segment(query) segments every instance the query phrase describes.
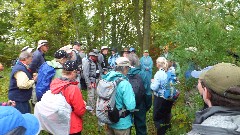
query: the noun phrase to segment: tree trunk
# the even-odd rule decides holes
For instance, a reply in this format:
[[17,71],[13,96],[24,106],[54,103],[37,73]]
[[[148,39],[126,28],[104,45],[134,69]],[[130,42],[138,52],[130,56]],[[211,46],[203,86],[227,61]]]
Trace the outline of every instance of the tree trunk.
[[151,0],[144,0],[143,7],[144,11],[143,9],[144,14],[143,25],[143,45],[142,49],[145,50],[145,49],[149,49],[150,43],[150,31],[151,15]]
[[117,26],[116,28],[117,23],[116,16],[116,9],[117,11],[116,7],[116,3],[114,1],[114,6],[112,8],[112,15],[113,19],[112,20],[111,35],[112,36],[111,39],[112,37],[111,42],[112,40],[111,46],[117,48],[118,48],[117,42],[116,31]]
[[105,14],[105,9],[103,1],[100,2],[101,7],[100,12],[101,20],[101,24],[102,38],[102,42],[104,46],[105,44],[105,17],[104,12]]
[[143,41],[142,34],[140,26],[140,20],[139,13],[140,15],[139,6],[139,0],[133,0],[134,10],[134,23],[137,30],[138,44],[140,47],[141,49],[141,53],[142,51]]

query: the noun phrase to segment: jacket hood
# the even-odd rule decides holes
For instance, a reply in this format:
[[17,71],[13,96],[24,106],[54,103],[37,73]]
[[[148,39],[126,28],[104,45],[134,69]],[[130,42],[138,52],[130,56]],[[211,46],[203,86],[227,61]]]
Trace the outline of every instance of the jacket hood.
[[50,89],[53,94],[58,94],[59,93],[67,87],[67,86],[72,85],[76,85],[79,83],[76,81],[72,81],[60,79],[61,78],[57,78],[53,80],[50,85]]
[[55,60],[47,61],[47,63],[48,65],[53,67],[54,68],[63,68],[61,64],[54,59]]
[[103,79],[109,81],[113,81],[121,77],[127,80],[129,79],[126,77],[126,76],[119,72],[113,71],[111,71],[106,74],[107,75],[102,76]]
[[129,76],[133,75],[140,74],[141,70],[140,67],[131,67],[129,70],[128,75],[131,75]]

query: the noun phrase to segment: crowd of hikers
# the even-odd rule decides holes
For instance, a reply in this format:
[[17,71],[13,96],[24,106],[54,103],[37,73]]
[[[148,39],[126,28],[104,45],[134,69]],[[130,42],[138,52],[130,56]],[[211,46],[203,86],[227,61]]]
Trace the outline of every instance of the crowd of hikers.
[[[29,135],[39,134],[42,129],[50,134],[59,135],[63,134],[80,135],[84,127],[84,121],[83,116],[87,110],[93,116],[98,118],[98,123],[99,127],[104,126],[106,135],[130,135],[133,125],[137,135],[147,135],[147,126],[146,115],[153,104],[153,121],[158,135],[164,135],[171,126],[171,112],[173,104],[178,98],[180,91],[175,88],[179,81],[177,77],[179,70],[179,65],[175,62],[169,61],[168,47],[165,53],[156,59],[156,65],[157,71],[152,78],[153,67],[154,65],[148,50],[143,50],[143,56],[139,59],[134,48],[123,48],[119,54],[117,48],[109,48],[106,46],[102,46],[100,51],[97,49],[92,49],[89,53],[85,53],[80,42],[75,42],[69,45],[64,46],[55,51],[53,60],[47,62],[44,55],[49,49],[50,45],[47,40],[39,40],[38,45],[36,50],[27,46],[22,49],[18,58],[13,64],[10,79],[8,95],[9,101],[1,103],[0,110],[0,134],[16,134],[20,135],[24,134]],[[220,63],[198,71],[196,70],[190,72],[191,77],[198,78],[198,83],[197,88],[205,103],[204,108],[197,113],[192,129],[188,134],[191,135],[211,134],[234,135],[240,134],[240,67],[230,63]],[[87,90],[87,99],[83,99],[82,90]],[[31,106],[34,107],[34,114],[31,114]],[[0,71],[4,69],[0,62]],[[111,55],[107,56],[110,49]]]

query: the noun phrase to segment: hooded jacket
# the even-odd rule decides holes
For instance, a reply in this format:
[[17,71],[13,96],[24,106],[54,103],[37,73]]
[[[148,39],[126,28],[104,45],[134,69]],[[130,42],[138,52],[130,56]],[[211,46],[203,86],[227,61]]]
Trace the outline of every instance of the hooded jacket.
[[68,103],[72,108],[70,126],[70,134],[77,133],[83,130],[83,122],[82,118],[86,110],[86,106],[83,99],[81,92],[78,87],[78,82],[74,81],[71,81],[65,78],[57,78],[53,80],[50,86],[50,89],[54,95],[55,94],[62,92],[63,95]]
[[189,135],[234,135],[239,135],[240,133],[240,108],[229,108],[218,106],[214,106],[203,110],[196,113],[196,118],[193,125],[192,131],[187,134]]
[[[131,85],[128,81],[128,78],[124,75],[119,72],[111,71],[106,74],[107,75],[102,76],[104,80],[110,81],[114,81],[118,79],[119,78],[123,78],[124,80],[119,83],[116,90],[116,106],[118,110],[122,110],[120,109],[124,108],[127,110],[131,110],[130,111],[135,109],[136,104],[135,100],[135,96]],[[127,129],[131,127],[132,125],[132,120],[131,115],[129,115],[124,118],[120,118],[119,122],[112,124],[108,125],[112,128],[115,129]]]

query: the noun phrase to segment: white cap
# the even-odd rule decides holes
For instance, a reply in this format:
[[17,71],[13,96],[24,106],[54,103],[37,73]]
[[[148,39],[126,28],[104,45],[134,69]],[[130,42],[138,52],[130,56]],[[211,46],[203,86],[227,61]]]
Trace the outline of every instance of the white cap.
[[73,50],[71,45],[67,45],[62,47],[58,50],[63,50],[67,52],[68,54],[72,52],[72,50]]
[[42,46],[48,44],[48,41],[46,40],[40,40],[38,41],[38,45],[37,49],[38,49]]
[[130,63],[129,59],[125,57],[120,57],[116,59],[117,66],[129,66],[130,67],[131,66]]
[[102,45],[101,50],[106,49],[108,49],[108,46],[103,46]]
[[34,48],[30,48],[29,46],[25,46],[25,47],[21,49],[21,52],[26,51],[30,53],[32,53],[32,52]]

